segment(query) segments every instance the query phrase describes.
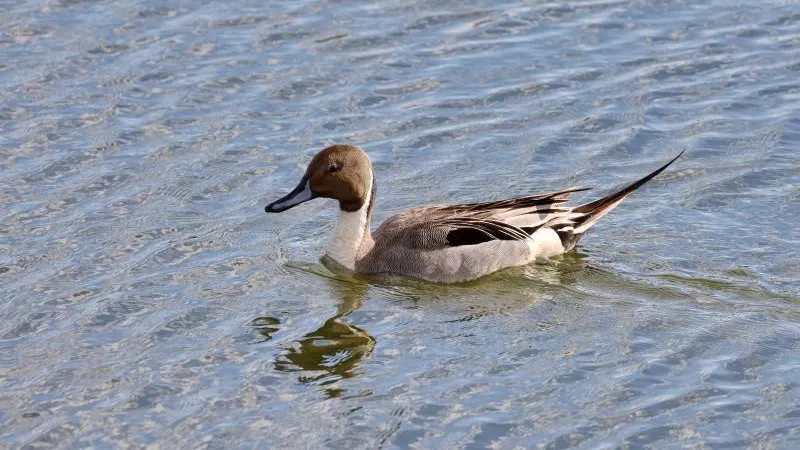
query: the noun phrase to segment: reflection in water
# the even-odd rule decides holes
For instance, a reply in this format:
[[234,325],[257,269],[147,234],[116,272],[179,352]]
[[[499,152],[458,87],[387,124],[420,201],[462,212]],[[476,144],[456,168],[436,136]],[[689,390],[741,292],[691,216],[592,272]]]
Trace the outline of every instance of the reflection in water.
[[324,323],[319,329],[307,334],[299,341],[297,346],[290,349],[276,361],[275,366],[276,370],[287,371],[296,370],[293,366],[309,371],[324,372],[316,375],[305,375],[300,377],[300,381],[311,383],[328,384],[343,378],[348,378],[355,375],[355,369],[362,358],[371,352],[376,341],[369,333],[355,326],[339,322],[340,316],[335,316]]
[[272,335],[279,330],[280,320],[273,317],[266,316],[262,317],[258,317],[252,321],[251,326],[257,329],[259,333],[263,338],[261,342],[273,339],[272,338]]
[[[360,361],[370,354],[376,344],[376,339],[365,330],[342,320],[361,306],[370,286],[416,301],[427,299],[426,307],[435,310],[454,308],[462,312],[461,317],[453,321],[466,321],[523,307],[552,297],[557,290],[573,282],[574,273],[585,268],[585,263],[578,257],[568,257],[554,263],[533,265],[509,270],[472,282],[459,285],[438,285],[402,277],[355,277],[329,264],[324,265],[336,275],[321,272],[317,266],[303,267],[298,265],[292,268],[326,278],[333,297],[340,299],[336,314],[328,319],[317,329],[304,335],[301,339],[287,346],[274,362],[274,369],[283,372],[303,372],[298,378],[299,382],[328,386],[342,379],[357,376]],[[266,316],[255,319],[252,324],[265,340],[270,340],[281,322],[275,318]],[[493,296],[506,298],[512,291],[515,295],[502,302],[486,302],[483,296],[471,295],[486,289],[492,290]],[[325,390],[331,398],[340,395],[342,390],[329,387]]]
[[434,311],[450,318],[445,320],[446,323],[468,322],[500,314],[507,314],[526,309],[566,293],[572,298],[579,298],[584,295],[570,286],[588,270],[592,270],[581,256],[576,254],[570,254],[557,259],[504,270],[475,281],[454,285],[419,284],[413,287],[413,295],[419,299],[434,300],[425,302],[424,308],[428,311]]
[[[282,353],[275,362],[274,366],[277,371],[304,371],[298,378],[300,382],[324,385],[329,385],[343,378],[349,378],[358,374],[357,369],[361,360],[370,354],[377,341],[366,331],[356,326],[344,323],[342,319],[361,306],[368,289],[367,283],[350,280],[344,282],[333,278],[330,283],[334,296],[341,299],[335,315],[325,321],[321,327],[305,335]],[[337,389],[326,389],[330,398],[340,395],[342,391]]]
[[[327,279],[333,297],[340,299],[336,314],[326,320],[320,327],[285,347],[274,363],[274,369],[283,372],[302,372],[298,378],[299,382],[327,386],[326,391],[330,397],[339,396],[343,391],[330,386],[339,380],[357,376],[360,361],[371,353],[377,340],[365,330],[342,320],[359,308],[371,286],[382,292],[390,292],[395,296],[418,301],[426,299],[426,308],[435,311],[457,309],[449,312],[458,316],[453,322],[468,321],[529,306],[534,303],[549,299],[574,281],[575,274],[585,269],[586,265],[580,255],[569,255],[546,264],[538,264],[506,270],[473,282],[453,285],[439,285],[403,277],[389,276],[356,277],[323,259],[323,263],[330,272],[321,271],[318,265],[292,265],[290,268]],[[252,325],[266,341],[279,329],[280,320],[265,316],[253,320]],[[504,302],[486,302],[484,295],[474,295],[478,292],[485,294],[488,289],[492,292],[491,298],[504,298]]]

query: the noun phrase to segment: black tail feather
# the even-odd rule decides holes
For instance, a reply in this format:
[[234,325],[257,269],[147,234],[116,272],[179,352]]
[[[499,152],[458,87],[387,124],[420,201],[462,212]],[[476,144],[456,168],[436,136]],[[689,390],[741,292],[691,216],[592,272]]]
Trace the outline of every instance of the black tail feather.
[[685,150],[682,150],[678,155],[658,169],[617,192],[592,202],[574,208],[573,212],[586,214],[584,216],[576,219],[574,224],[570,227],[564,227],[560,230],[555,230],[559,235],[566,250],[570,250],[575,246],[582,236],[584,231],[590,227],[603,216],[609,212],[621,202],[624,198],[662,172],[684,154]]

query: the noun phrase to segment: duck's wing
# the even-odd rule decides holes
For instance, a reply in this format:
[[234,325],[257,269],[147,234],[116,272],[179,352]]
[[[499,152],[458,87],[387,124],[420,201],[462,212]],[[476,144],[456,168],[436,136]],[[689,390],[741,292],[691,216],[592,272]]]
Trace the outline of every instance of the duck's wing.
[[485,216],[491,216],[500,213],[511,213],[524,214],[527,208],[538,208],[543,209],[566,202],[570,195],[576,192],[586,191],[592,188],[573,187],[568,189],[556,192],[535,195],[488,202],[453,205],[437,207],[442,210],[454,214],[465,214]]
[[525,240],[543,227],[550,229],[558,235],[563,252],[572,249],[587,230],[602,217],[622,202],[628,195],[659,174],[676,161],[685,152],[681,151],[678,155],[662,166],[641,179],[614,193],[589,203],[573,208],[562,206],[572,193],[588,190],[584,188],[572,188],[557,192],[490,202],[413,209],[390,218],[376,231],[376,238],[411,248],[431,250],[468,245],[477,245],[492,241]]
[[582,188],[572,188],[557,192],[490,202],[418,208],[391,217],[376,231],[376,235],[400,243],[405,247],[430,250],[467,245],[475,245],[496,240],[525,240],[541,227],[563,223],[569,223],[575,214],[569,208],[561,206],[568,198],[570,194],[588,189]]

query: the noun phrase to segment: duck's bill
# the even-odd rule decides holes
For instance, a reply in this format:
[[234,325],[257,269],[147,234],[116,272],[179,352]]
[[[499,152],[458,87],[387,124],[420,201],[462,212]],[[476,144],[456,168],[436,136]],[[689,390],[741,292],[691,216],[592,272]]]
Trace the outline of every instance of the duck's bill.
[[316,197],[311,190],[308,181],[308,177],[304,176],[296,188],[288,194],[280,199],[266,206],[265,211],[269,213],[272,212],[281,212],[313,199]]

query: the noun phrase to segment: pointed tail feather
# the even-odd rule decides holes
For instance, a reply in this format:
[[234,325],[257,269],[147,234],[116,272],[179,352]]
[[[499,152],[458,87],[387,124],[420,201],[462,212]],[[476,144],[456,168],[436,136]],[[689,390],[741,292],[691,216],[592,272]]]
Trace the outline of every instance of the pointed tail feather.
[[675,157],[658,169],[637,181],[617,192],[592,202],[574,208],[572,212],[584,214],[584,216],[575,219],[572,226],[565,227],[557,231],[562,240],[565,250],[569,250],[573,248],[585,231],[597,222],[601,218],[622,202],[628,195],[659,174],[672,164],[685,153],[685,149]]

